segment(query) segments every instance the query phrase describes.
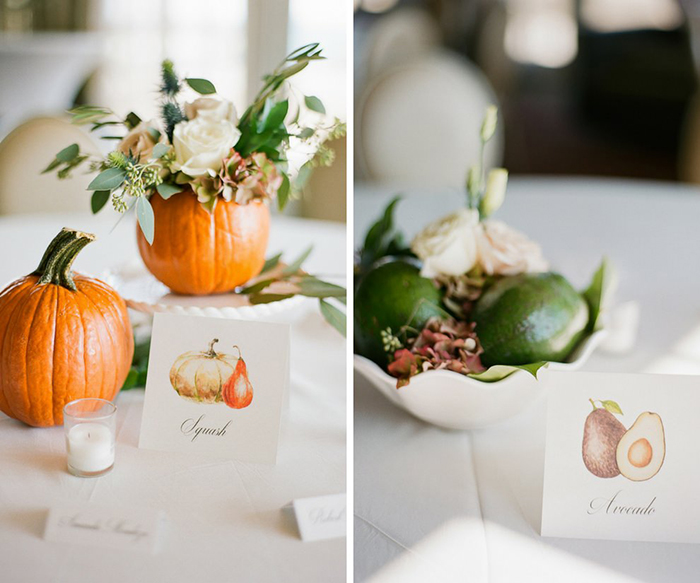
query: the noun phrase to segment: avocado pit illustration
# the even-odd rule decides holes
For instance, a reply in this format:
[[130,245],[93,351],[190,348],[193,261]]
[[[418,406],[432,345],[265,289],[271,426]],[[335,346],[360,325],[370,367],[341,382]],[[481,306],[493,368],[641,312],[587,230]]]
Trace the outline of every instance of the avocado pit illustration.
[[591,401],[594,410],[588,416],[585,423],[582,450],[583,461],[587,469],[594,475],[600,478],[613,478],[619,475],[636,482],[649,480],[659,472],[664,462],[666,450],[664,427],[660,416],[652,412],[642,412],[628,430],[615,416],[624,414],[618,404],[613,401]]

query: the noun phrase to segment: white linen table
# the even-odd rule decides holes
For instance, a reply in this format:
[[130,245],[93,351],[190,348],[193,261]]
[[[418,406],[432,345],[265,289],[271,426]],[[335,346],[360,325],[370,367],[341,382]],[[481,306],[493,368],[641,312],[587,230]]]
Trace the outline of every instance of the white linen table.
[[[345,492],[346,486],[346,355],[344,339],[322,319],[316,301],[306,299],[302,305],[272,319],[292,323],[290,409],[284,414],[277,466],[248,463],[137,449],[144,393],[140,388],[118,395],[116,466],[110,474],[96,479],[77,478],[66,472],[63,428],[31,428],[0,414],[0,557],[3,565],[0,580],[4,583],[48,581],[59,583],[90,581],[112,582],[279,581],[304,583],[345,581],[345,539],[305,543],[300,540],[292,515],[281,508],[297,498]],[[50,239],[64,226],[96,233],[99,239],[80,254],[74,268],[93,275],[137,258],[133,217],[126,217],[111,234],[117,216],[108,210],[95,217],[88,215],[0,217],[0,286],[34,269]],[[103,504],[161,509],[167,517],[159,550],[155,555],[45,542],[42,538],[47,509],[57,503]],[[345,276],[345,225],[273,216],[269,254],[282,250],[291,258],[314,242],[316,248],[305,266],[313,273]]]
[[[355,373],[355,543],[355,578],[359,581],[462,581],[471,583],[628,582],[683,583],[700,581],[700,545],[622,542],[542,538],[539,534],[544,458],[544,401],[537,403],[517,417],[498,426],[471,432],[452,432],[429,426],[390,404],[360,375]],[[637,300],[641,305],[641,321],[636,348],[624,357],[595,352],[584,371],[700,373],[700,190],[689,186],[628,180],[528,178],[512,178],[506,203],[496,216],[540,242],[554,270],[564,273],[578,289],[585,286],[604,254],[617,266],[620,278],[618,301]],[[410,238],[424,225],[464,204],[464,195],[456,192],[408,192],[397,208],[397,222]],[[357,185],[354,206],[356,247],[395,191],[385,186]]]

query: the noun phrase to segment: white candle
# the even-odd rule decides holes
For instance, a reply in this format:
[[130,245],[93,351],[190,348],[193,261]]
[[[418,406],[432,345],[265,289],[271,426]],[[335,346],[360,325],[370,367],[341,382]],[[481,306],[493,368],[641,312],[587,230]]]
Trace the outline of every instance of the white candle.
[[113,465],[115,456],[114,446],[110,429],[103,424],[87,422],[75,425],[69,431],[67,437],[67,447],[68,465],[79,471],[88,473],[106,470]]

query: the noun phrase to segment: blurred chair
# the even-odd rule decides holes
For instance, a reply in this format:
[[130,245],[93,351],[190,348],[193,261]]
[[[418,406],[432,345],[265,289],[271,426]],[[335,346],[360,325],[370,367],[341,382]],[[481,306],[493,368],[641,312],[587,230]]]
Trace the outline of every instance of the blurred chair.
[[82,153],[98,154],[97,145],[87,133],[63,119],[50,117],[37,117],[17,126],[0,144],[0,214],[41,213],[80,211],[89,211],[90,196],[86,189],[91,180],[84,167],[74,170],[71,178],[59,180],[55,172],[41,174],[59,151],[73,143],[78,143]]
[[314,169],[308,182],[304,189],[304,195],[302,201],[302,216],[309,218],[346,222],[347,154],[347,145],[345,137],[327,143],[335,152],[335,161],[330,167],[321,167]]
[[[360,178],[406,186],[464,187],[468,167],[477,162],[479,153],[479,132],[485,108],[490,104],[498,104],[495,95],[484,75],[468,61],[454,54],[445,52],[435,52],[409,64],[395,68],[371,82],[360,101],[355,122],[356,157]],[[486,150],[485,165],[490,166],[501,165],[503,150],[503,133],[500,127]]]
[[420,58],[441,44],[441,33],[438,25],[434,18],[423,9],[410,7],[394,10],[381,18],[369,31],[365,47],[365,74],[367,79],[371,79],[396,66],[408,63]]

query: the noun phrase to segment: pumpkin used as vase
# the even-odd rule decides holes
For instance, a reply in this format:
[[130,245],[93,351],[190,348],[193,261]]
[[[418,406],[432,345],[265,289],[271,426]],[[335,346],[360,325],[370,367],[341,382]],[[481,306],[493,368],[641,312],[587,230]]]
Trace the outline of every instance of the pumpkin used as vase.
[[0,293],[0,411],[33,427],[62,425],[64,404],[79,398],[90,397],[112,400],[123,384],[130,369],[134,347],[133,336],[125,302],[113,289],[101,281],[71,271],[73,261],[82,248],[95,239],[93,235],[64,228],[49,245],[38,268],[32,273],[15,281]]
[[205,295],[229,292],[259,274],[263,267],[269,234],[270,215],[268,205],[261,201],[253,201],[243,205],[232,201],[218,200],[212,213],[204,208],[190,188],[165,200],[158,194],[153,195],[150,200],[154,213],[155,230],[153,243],[149,245],[139,228],[137,234],[139,251],[147,269],[173,292],[185,295]]

